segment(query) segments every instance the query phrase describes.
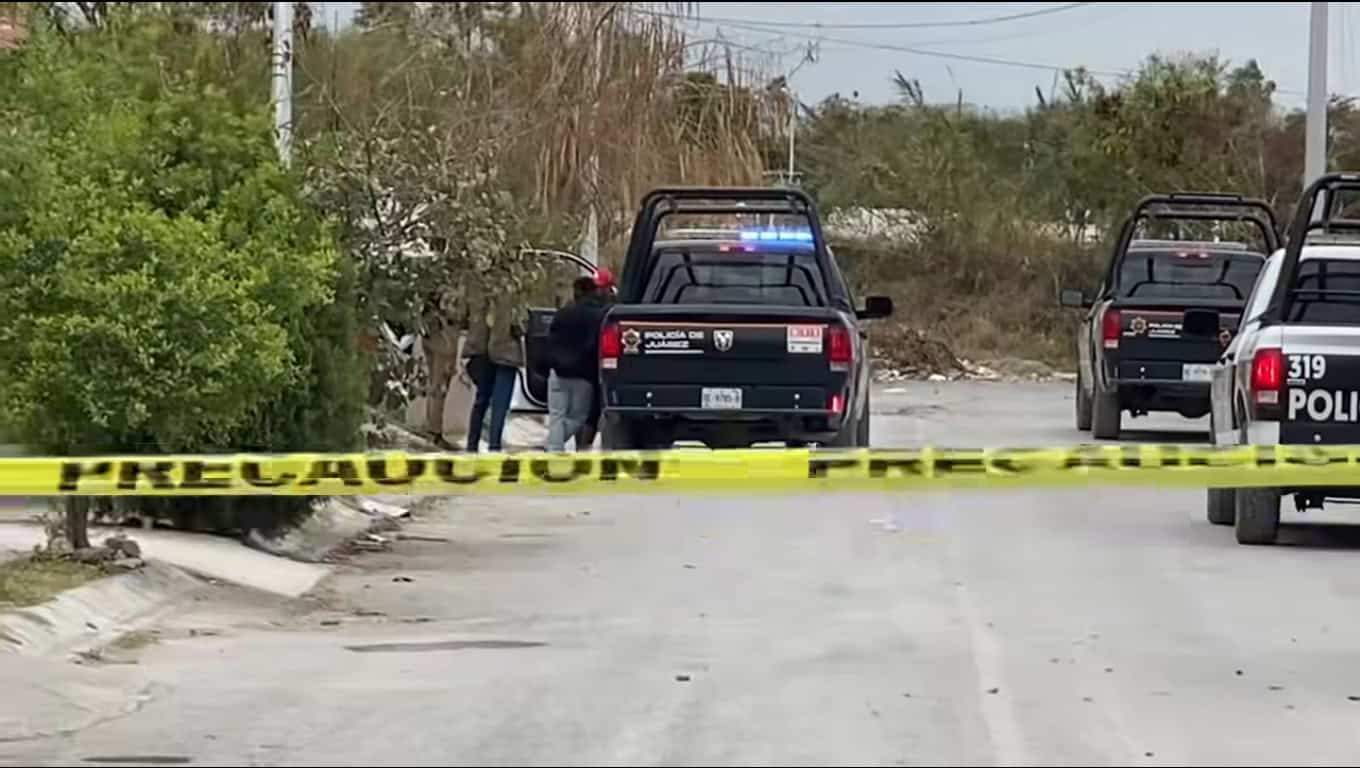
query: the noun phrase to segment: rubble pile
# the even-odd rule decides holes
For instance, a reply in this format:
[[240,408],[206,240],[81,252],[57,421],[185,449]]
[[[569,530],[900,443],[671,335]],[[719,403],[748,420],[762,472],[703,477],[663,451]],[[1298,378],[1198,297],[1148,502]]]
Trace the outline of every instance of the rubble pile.
[[118,572],[135,570],[143,567],[144,563],[141,556],[141,550],[137,542],[120,534],[108,537],[101,546],[78,549],[69,554],[74,561],[92,565],[98,565],[108,572]]
[[945,342],[931,337],[922,330],[901,324],[882,324],[871,329],[870,338],[875,355],[875,378],[880,381],[896,381],[936,377],[955,378],[967,372],[965,365]]
[[918,381],[922,380],[936,382],[959,380],[998,381],[1071,381],[1076,375],[1056,371],[1053,367],[1041,361],[1004,357],[982,363],[957,356],[946,342],[932,336],[923,330],[902,324],[887,324],[873,328],[870,337],[875,356],[874,379],[881,382]]

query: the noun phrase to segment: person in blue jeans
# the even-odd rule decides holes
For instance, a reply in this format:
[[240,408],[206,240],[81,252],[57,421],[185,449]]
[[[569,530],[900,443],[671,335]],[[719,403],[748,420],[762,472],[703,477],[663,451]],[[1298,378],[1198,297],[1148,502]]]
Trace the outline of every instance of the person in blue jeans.
[[494,305],[491,313],[474,314],[464,352],[467,359],[466,370],[475,387],[476,392],[469,419],[467,441],[467,451],[475,452],[479,451],[486,414],[490,410],[490,428],[487,440],[489,450],[493,452],[501,451],[504,428],[512,399],[519,369],[523,361],[522,334],[512,312],[508,310],[509,302],[500,302],[499,306]]

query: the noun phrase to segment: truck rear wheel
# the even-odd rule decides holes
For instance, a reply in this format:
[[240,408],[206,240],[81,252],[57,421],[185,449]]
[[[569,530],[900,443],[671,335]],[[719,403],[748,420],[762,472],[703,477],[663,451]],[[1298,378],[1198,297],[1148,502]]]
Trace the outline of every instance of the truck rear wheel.
[[868,447],[871,445],[870,440],[871,418],[871,393],[866,393],[864,407],[860,417],[857,429],[857,442],[859,447]]
[[828,444],[831,447],[851,448],[860,446],[860,436],[863,431],[868,431],[863,414],[860,419],[853,421],[847,421],[836,435]]
[[1236,518],[1235,506],[1236,502],[1236,489],[1224,488],[1210,488],[1207,492],[1207,518],[1210,523],[1217,525],[1233,525]]
[[1094,387],[1092,422],[1092,433],[1095,438],[1102,439],[1116,440],[1120,437],[1121,427],[1122,409],[1120,405],[1117,392],[1106,392],[1097,381]]
[[1281,494],[1279,490],[1267,488],[1242,488],[1235,491],[1235,532],[1237,541],[1241,544],[1274,544],[1277,538],[1280,519]]
[[603,420],[601,435],[601,444],[603,449],[607,451],[621,451],[636,450],[638,446],[635,425],[630,421],[621,417],[614,417],[606,416]]
[[1076,428],[1080,431],[1088,431],[1092,429],[1092,405],[1090,396],[1086,393],[1079,367],[1076,380],[1075,393],[1075,412]]

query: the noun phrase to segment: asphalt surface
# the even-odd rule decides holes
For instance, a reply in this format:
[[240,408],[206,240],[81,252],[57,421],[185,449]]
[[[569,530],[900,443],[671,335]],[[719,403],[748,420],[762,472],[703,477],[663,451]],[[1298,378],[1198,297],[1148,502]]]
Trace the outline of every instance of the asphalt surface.
[[[113,759],[227,765],[741,764],[1006,765],[1354,764],[1360,749],[1360,528],[1291,529],[1280,547],[1240,548],[1229,531],[1203,522],[1203,492],[1112,489],[704,500],[677,498],[501,499],[446,503],[407,528],[392,552],[365,554],[343,569],[313,602],[209,601],[177,617],[131,659],[150,693],[134,712],[70,734],[0,746],[0,760],[61,764]],[[1071,384],[903,384],[876,392],[875,444],[1028,445],[1073,443]],[[1201,439],[1206,424],[1168,417],[1131,422],[1131,439],[1180,442]]]

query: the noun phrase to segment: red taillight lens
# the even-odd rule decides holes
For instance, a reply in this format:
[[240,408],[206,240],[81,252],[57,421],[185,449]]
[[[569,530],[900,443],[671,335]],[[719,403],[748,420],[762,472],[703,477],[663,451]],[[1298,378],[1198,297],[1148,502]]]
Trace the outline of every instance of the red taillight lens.
[[1251,380],[1251,395],[1253,403],[1258,408],[1258,412],[1264,407],[1267,411],[1278,409],[1284,380],[1284,362],[1282,352],[1279,348],[1261,348],[1255,352],[1252,363]]
[[602,328],[599,346],[600,368],[610,369],[617,368],[618,358],[621,353],[622,345],[620,327],[615,323],[608,323]]
[[844,412],[845,401],[843,395],[839,393],[836,393],[832,395],[830,402],[830,409],[832,414],[839,415]]
[[1103,348],[1108,349],[1117,349],[1122,331],[1122,319],[1119,310],[1106,310],[1102,317],[1102,330]]
[[829,360],[833,370],[847,370],[853,361],[854,353],[849,330],[842,325],[833,325],[828,328],[827,335],[827,345]]

